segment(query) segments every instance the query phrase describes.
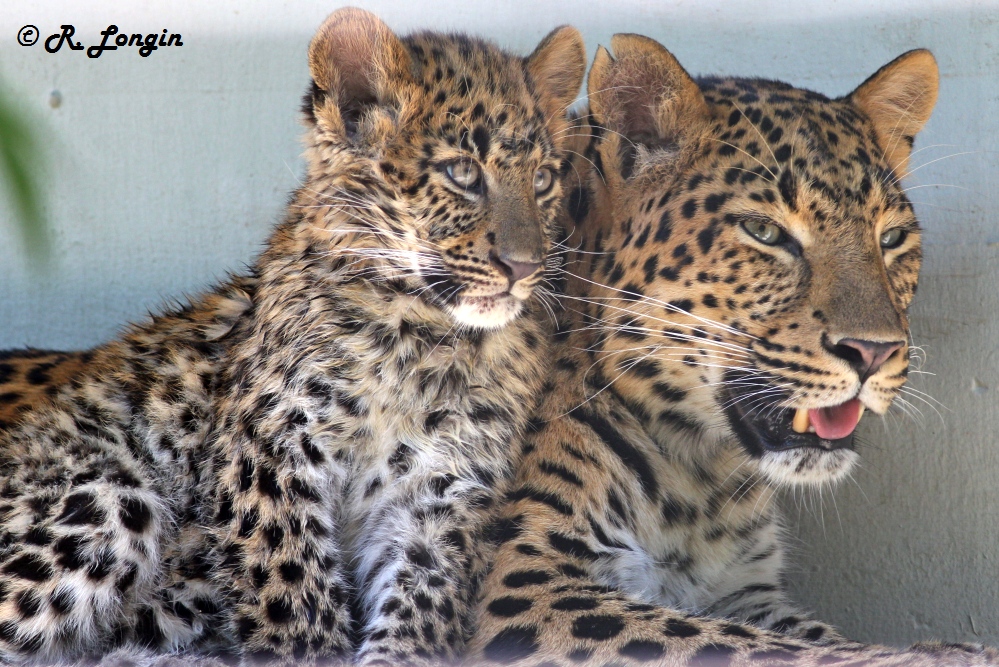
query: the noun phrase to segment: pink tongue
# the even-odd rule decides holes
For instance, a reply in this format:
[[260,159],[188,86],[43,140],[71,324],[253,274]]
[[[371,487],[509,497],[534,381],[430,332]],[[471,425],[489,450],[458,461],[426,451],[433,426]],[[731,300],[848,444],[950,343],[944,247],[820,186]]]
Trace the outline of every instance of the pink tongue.
[[849,436],[854,430],[860,418],[861,404],[858,399],[852,399],[840,405],[817,409],[808,410],[810,421],[819,437],[826,440],[835,440]]

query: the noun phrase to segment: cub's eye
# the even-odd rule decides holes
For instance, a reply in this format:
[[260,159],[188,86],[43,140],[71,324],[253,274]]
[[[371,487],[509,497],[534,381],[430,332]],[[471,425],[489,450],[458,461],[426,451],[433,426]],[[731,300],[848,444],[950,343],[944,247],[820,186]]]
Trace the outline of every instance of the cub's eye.
[[547,168],[542,168],[535,171],[534,182],[534,190],[537,195],[542,195],[551,189],[554,179],[552,171]]
[[896,228],[885,231],[881,235],[879,241],[882,248],[887,250],[899,247],[905,240],[907,236],[907,231],[901,228]]
[[741,221],[741,225],[749,234],[762,243],[768,245],[777,245],[783,242],[786,238],[784,231],[776,224],[759,219],[753,218],[746,218]]
[[451,163],[446,166],[446,172],[450,179],[459,187],[473,189],[479,186],[481,178],[481,170],[479,166],[473,162],[465,160]]

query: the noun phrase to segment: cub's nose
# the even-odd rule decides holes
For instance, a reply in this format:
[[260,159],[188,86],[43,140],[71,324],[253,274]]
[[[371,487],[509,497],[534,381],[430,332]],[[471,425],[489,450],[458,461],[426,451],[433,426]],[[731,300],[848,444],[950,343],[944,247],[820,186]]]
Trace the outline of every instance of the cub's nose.
[[904,341],[880,342],[849,338],[844,338],[831,348],[831,352],[848,362],[858,374],[862,383],[871,376],[898,350],[903,347]]
[[495,266],[507,277],[511,285],[532,275],[544,265],[540,262],[534,262],[530,261],[526,262],[515,260],[502,253],[497,254],[493,253],[491,257]]

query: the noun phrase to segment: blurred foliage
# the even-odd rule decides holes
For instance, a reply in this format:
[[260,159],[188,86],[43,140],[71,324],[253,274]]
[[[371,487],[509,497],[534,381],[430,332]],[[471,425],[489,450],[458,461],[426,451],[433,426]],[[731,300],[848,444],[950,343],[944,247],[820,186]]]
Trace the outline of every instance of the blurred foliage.
[[28,253],[36,258],[45,258],[48,250],[47,220],[42,209],[42,195],[41,186],[43,171],[43,158],[42,149],[35,130],[14,104],[9,89],[0,84],[0,187],[6,190],[13,214],[13,222],[18,226]]

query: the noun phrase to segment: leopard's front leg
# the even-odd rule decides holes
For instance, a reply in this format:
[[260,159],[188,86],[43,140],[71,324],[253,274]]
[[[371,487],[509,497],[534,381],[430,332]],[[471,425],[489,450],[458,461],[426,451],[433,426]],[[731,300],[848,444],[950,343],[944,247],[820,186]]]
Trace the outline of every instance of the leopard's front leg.
[[775,583],[772,587],[756,585],[748,586],[724,598],[706,611],[708,615],[730,619],[821,645],[833,644],[844,645],[849,643],[835,628],[825,623],[811,619],[808,614],[788,604],[782,587]]
[[314,443],[308,429],[294,424],[272,437],[223,437],[218,450],[220,471],[213,517],[216,523],[213,574],[219,587],[226,592],[230,617],[229,630],[242,653],[257,660],[273,656],[296,661],[306,658],[332,659],[348,656],[351,650],[349,600],[350,585],[336,521],[344,469]]
[[540,667],[563,664],[578,667],[706,667],[710,666],[755,667],[778,664],[787,667],[814,667],[818,665],[863,665],[867,667],[992,667],[998,664],[994,650],[975,646],[918,645],[907,650],[837,641],[820,644],[731,620],[691,614],[670,607],[648,604],[602,583],[595,575],[608,546],[584,523],[574,521],[576,509],[558,505],[558,497],[536,493],[534,498],[523,500],[505,509],[497,530],[496,556],[484,584],[475,633],[467,647],[466,667]]
[[357,659],[363,665],[437,664],[457,657],[466,638],[469,615],[483,570],[484,559],[478,534],[484,521],[484,510],[493,503],[495,492],[479,479],[461,478],[450,472],[437,472],[410,479],[386,492],[368,515],[359,546],[357,575],[364,614],[363,636]]

